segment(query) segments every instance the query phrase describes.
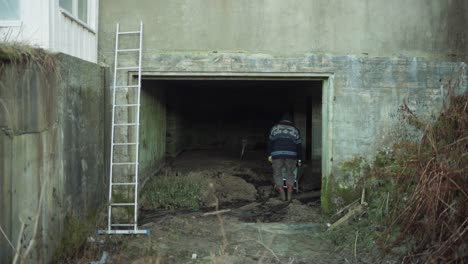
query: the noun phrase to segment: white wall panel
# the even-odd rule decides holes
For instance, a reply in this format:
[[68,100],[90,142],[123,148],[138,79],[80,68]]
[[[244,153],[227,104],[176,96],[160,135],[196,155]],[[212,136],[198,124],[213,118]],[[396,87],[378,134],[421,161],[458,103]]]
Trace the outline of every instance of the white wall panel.
[[[94,13],[92,12],[88,12],[90,20],[87,26],[82,22],[72,17],[63,10],[59,8],[57,2],[56,9],[57,9],[55,13],[56,19],[55,30],[53,40],[54,43],[53,48],[54,51],[63,52],[91,62],[97,62],[97,32],[92,28],[95,23],[96,17],[93,17]],[[89,7],[91,8],[95,8],[95,0],[90,0]]]
[[20,0],[20,20],[14,21],[0,21],[0,41],[16,42],[45,48],[49,48],[49,32],[48,28],[49,20],[49,0]]
[[89,21],[84,23],[76,19],[70,14],[59,8],[59,0],[20,0],[21,16],[21,20],[15,21],[0,21],[0,41],[18,42],[44,48],[56,52],[61,52],[92,62],[97,62],[97,28],[98,0],[88,0],[88,13]]

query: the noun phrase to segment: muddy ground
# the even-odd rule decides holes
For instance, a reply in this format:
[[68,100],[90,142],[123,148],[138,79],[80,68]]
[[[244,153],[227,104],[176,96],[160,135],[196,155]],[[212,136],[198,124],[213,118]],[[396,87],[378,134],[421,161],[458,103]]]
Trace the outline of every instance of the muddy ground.
[[[170,161],[168,168],[161,173],[170,174],[180,174],[199,171],[213,175],[211,183],[215,185],[218,204],[210,204],[195,212],[189,209],[166,210],[151,208],[140,209],[139,225],[141,229],[148,229],[151,235],[127,236],[90,236],[83,252],[78,259],[73,260],[74,263],[88,263],[92,260],[99,260],[105,251],[108,255],[103,263],[324,263],[375,263],[371,258],[354,256],[352,250],[344,250],[326,235],[326,223],[320,212],[320,194],[316,180],[304,179],[305,187],[296,193],[292,202],[281,202],[271,188],[271,166],[260,154],[248,153],[243,161],[234,154],[230,156],[224,153],[200,151],[182,154],[178,159]],[[245,192],[240,195],[239,185]]]

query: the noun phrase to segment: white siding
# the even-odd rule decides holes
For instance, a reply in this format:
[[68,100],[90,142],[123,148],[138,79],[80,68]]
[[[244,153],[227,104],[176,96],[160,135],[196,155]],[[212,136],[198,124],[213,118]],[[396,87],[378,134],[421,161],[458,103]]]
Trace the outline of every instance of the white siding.
[[81,22],[59,7],[58,0],[54,0],[55,4],[52,6],[53,12],[50,31],[52,32],[51,44],[51,48],[53,51],[62,52],[92,62],[97,62],[97,16],[98,0],[89,0],[88,11],[89,22],[87,25]]
[[56,52],[61,52],[92,62],[97,62],[97,46],[98,0],[88,0],[88,16],[89,20],[87,24],[83,23],[76,19],[71,14],[67,13],[59,7],[59,0],[20,0],[21,8],[21,21],[0,21],[0,41],[20,42],[34,46],[38,46]]
[[20,0],[20,13],[21,19],[17,21],[0,21],[0,41],[17,42],[45,48],[49,48],[49,32],[48,28],[49,22],[49,0]]

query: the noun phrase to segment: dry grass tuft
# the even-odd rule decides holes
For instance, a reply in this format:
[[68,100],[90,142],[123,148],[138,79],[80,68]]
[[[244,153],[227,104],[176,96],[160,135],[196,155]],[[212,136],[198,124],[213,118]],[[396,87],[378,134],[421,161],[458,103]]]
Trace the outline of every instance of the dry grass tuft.
[[160,208],[170,209],[181,208],[190,208],[194,210],[200,209],[204,193],[208,185],[208,182],[206,176],[200,173],[190,173],[187,175],[159,175],[150,180],[145,186],[141,194],[141,203],[144,207],[153,209]]
[[34,64],[38,65],[43,73],[48,73],[55,72],[56,66],[56,61],[53,54],[41,48],[38,48],[23,44],[17,43],[4,42],[0,42],[0,62],[5,63],[11,63],[28,65],[29,64]]

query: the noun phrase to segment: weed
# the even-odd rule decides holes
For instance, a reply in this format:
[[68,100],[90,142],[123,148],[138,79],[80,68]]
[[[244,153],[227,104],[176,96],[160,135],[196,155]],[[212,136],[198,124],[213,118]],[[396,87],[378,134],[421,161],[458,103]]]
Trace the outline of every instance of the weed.
[[[392,252],[402,256],[403,262],[408,263],[418,262],[443,263],[461,263],[466,256],[466,243],[463,239],[468,232],[468,214],[466,207],[468,200],[468,170],[468,92],[458,95],[454,93],[458,84],[449,82],[449,87],[447,99],[444,103],[442,112],[435,122],[425,122],[412,113],[405,104],[400,109],[407,123],[424,132],[421,142],[402,140],[393,145],[392,151],[383,155],[378,155],[367,180],[375,191],[371,194],[369,214],[375,216],[380,215],[381,222],[386,228],[379,240],[379,244],[388,252]],[[403,252],[396,250],[402,245],[407,245],[407,251]]]
[[88,235],[93,227],[95,227],[91,224],[95,221],[93,216],[84,221],[77,216],[73,214],[67,214],[65,218],[63,235],[60,244],[55,252],[54,262],[61,263],[67,262],[68,259],[73,259],[77,258],[82,251]]
[[182,208],[190,208],[196,210],[200,208],[203,194],[208,185],[208,181],[203,175],[191,173],[187,175],[178,175],[180,176],[170,175],[165,176],[163,175],[154,177],[147,183],[142,191],[141,201],[144,207],[153,208],[163,208],[167,209]]
[[466,251],[466,237],[468,233],[468,211],[466,207],[468,197],[468,92],[456,95],[455,92],[461,83],[448,81],[448,94],[439,117],[434,121],[425,121],[414,114],[405,104],[400,108],[401,120],[415,129],[421,131],[423,136],[418,142],[404,136],[390,148],[377,154],[371,167],[362,166],[364,160],[359,157],[344,163],[342,167],[344,173],[353,178],[363,176],[355,187],[368,189],[366,200],[369,204],[366,218],[349,226],[343,226],[340,231],[330,233],[330,239],[348,251],[353,239],[356,248],[365,248],[373,243],[359,241],[358,236],[365,240],[376,241],[386,253],[394,253],[405,263],[461,263],[468,258]]
[[56,68],[56,60],[54,55],[48,52],[43,49],[30,46],[18,43],[12,43],[0,42],[0,62],[3,64],[12,63],[18,65],[30,66],[33,65],[37,66],[40,72],[46,75],[52,73],[57,74]]

